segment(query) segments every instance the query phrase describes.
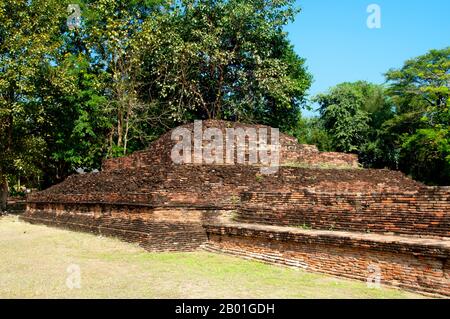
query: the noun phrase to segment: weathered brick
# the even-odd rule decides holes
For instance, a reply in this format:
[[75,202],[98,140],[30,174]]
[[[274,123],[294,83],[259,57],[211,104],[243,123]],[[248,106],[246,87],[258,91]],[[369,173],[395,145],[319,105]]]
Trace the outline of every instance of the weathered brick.
[[[320,153],[315,146],[299,145],[293,137],[281,134],[281,168],[273,175],[261,175],[259,165],[174,165],[170,159],[170,151],[174,144],[169,131],[147,149],[123,158],[106,160],[100,173],[70,176],[62,183],[28,197],[26,213],[21,217],[27,221],[117,237],[130,242],[137,242],[149,251],[191,251],[203,246],[213,250],[280,264],[299,267],[307,264],[309,270],[365,280],[368,265],[380,265],[384,283],[420,291],[449,295],[450,187],[427,187],[406,177],[401,172],[357,169],[357,156],[349,154]],[[223,130],[228,127],[247,127],[238,123],[206,121],[206,127],[217,126]],[[323,164],[331,166],[346,166],[346,169],[319,169]],[[292,162],[311,165],[307,168],[285,166]]]

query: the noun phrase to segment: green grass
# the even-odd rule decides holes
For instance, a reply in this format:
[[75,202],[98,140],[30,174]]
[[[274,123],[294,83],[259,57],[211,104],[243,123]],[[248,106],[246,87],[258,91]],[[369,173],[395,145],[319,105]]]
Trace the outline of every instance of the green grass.
[[[116,239],[104,238],[93,235],[73,232],[42,226],[31,225],[20,221],[15,217],[2,217],[0,223],[0,298],[418,298],[422,296],[394,289],[370,289],[362,282],[348,280],[250,261],[233,257],[202,252],[188,253],[149,253],[135,245],[122,242]],[[81,272],[81,289],[69,289],[66,285],[67,267],[72,264],[79,265]]]

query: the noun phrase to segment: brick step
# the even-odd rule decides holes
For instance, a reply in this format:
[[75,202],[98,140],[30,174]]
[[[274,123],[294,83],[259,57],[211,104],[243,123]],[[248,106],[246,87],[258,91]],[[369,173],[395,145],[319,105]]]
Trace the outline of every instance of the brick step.
[[205,250],[218,253],[223,253],[249,259],[316,272],[365,281],[373,287],[373,285],[383,284],[423,293],[450,297],[450,238],[422,238],[403,236],[372,234],[353,232],[314,230],[306,230],[290,227],[234,223],[213,223],[204,225],[209,241],[201,246]]
[[300,243],[333,245],[338,246],[345,245],[350,247],[370,249],[400,253],[401,252],[417,255],[439,257],[446,258],[450,257],[450,237],[430,238],[422,238],[415,236],[384,234],[371,234],[352,231],[309,230],[292,227],[266,225],[242,223],[211,223],[204,225],[208,234],[229,235],[237,235],[247,237],[267,239],[275,241],[290,241]]

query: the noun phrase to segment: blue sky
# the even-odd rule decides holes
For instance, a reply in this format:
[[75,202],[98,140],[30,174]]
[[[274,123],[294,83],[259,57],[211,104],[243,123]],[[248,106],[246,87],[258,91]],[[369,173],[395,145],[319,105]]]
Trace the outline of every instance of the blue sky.
[[[310,96],[325,91],[330,87],[339,83],[349,81],[365,80],[376,83],[384,83],[383,75],[389,68],[400,68],[405,60],[425,53],[431,49],[439,49],[450,46],[450,0],[298,0],[296,5],[301,7],[302,11],[297,17],[295,22],[289,25],[286,29],[297,53],[306,60],[307,67],[314,77],[314,82],[310,91]],[[367,20],[370,14],[366,8],[371,4],[378,4],[381,10],[381,29],[368,29]],[[311,116],[312,112],[304,112],[305,116]]]

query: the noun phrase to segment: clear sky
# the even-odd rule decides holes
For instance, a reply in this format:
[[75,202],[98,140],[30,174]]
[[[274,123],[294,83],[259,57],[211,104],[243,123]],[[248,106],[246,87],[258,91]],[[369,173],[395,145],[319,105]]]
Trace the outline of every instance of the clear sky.
[[[330,87],[342,82],[350,81],[365,80],[376,83],[384,83],[383,75],[389,68],[400,68],[405,60],[424,54],[431,49],[439,49],[450,46],[450,0],[297,0],[297,5],[303,9],[297,16],[296,21],[286,28],[297,53],[306,60],[307,67],[314,77],[314,82],[310,91],[310,96],[325,91]],[[367,20],[371,13],[367,13],[367,7],[371,4],[377,4],[381,10],[380,20],[381,28],[370,29],[367,25]],[[313,114],[309,112],[303,113],[307,116]]]

